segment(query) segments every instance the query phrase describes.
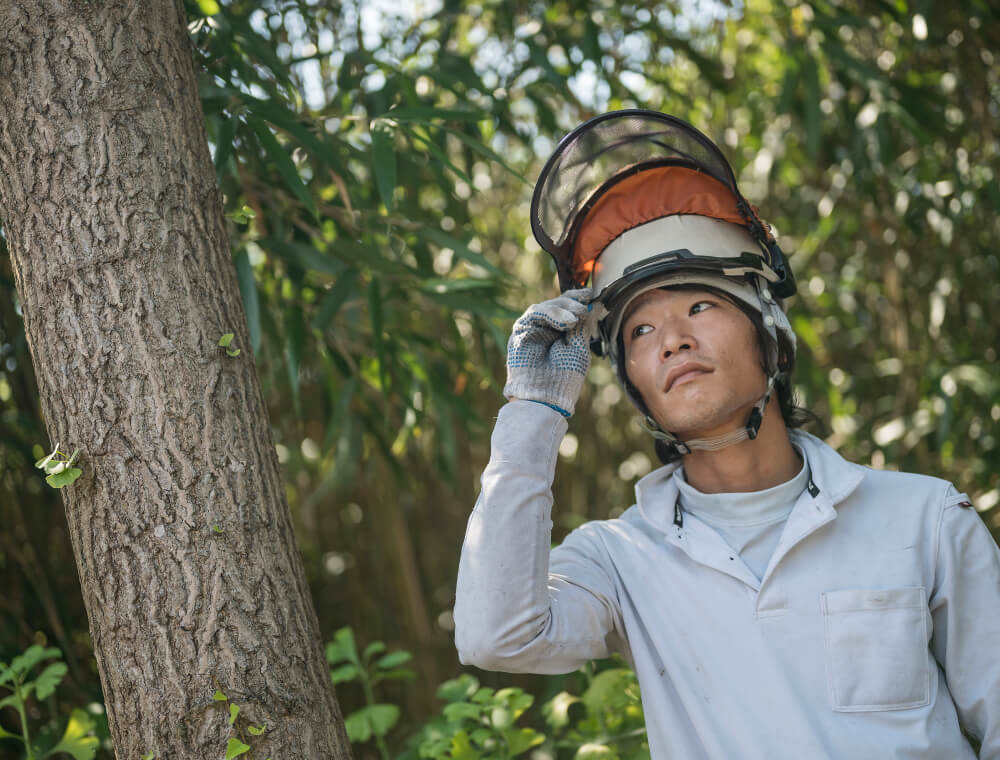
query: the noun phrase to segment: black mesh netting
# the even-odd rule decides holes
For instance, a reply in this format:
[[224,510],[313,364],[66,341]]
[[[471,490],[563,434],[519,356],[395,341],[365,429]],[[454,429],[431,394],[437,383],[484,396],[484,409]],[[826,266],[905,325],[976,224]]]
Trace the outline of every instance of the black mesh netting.
[[561,254],[577,215],[584,206],[596,200],[594,194],[612,178],[636,170],[639,166],[678,161],[690,162],[732,188],[735,184],[731,168],[717,147],[693,127],[674,117],[653,112],[623,111],[599,117],[583,125],[563,139],[545,167],[536,187],[532,205],[532,229],[541,246],[553,255]]

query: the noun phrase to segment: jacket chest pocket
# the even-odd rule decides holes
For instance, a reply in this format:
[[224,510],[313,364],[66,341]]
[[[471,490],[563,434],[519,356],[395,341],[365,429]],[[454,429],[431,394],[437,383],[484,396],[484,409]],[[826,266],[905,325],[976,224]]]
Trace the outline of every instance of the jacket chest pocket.
[[826,653],[827,675],[835,711],[854,712],[906,709],[928,705],[930,698],[930,679],[926,591],[922,586],[879,590],[844,590],[824,592],[820,598],[826,626]]

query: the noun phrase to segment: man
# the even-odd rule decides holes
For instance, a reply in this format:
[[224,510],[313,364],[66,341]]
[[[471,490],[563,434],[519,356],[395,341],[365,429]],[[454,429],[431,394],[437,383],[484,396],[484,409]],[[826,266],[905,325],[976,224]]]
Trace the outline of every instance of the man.
[[[508,381],[478,502],[470,519],[461,558],[455,612],[457,645],[462,662],[505,672],[562,673],[589,661],[619,651],[635,666],[641,689],[653,758],[974,758],[963,729],[980,744],[979,758],[1000,758],[1000,551],[966,498],[946,482],[925,476],[875,471],[847,462],[817,438],[799,431],[790,391],[796,339],[779,300],[795,293],[794,280],[774,237],[740,193],[725,157],[703,134],[676,118],[643,110],[601,115],[565,137],[543,171],[532,204],[534,234],[556,260],[564,295],[530,308],[516,323],[508,348]],[[665,466],[638,481],[635,505],[617,519],[586,523],[550,552],[551,483],[559,446],[589,364],[588,338],[596,329],[595,349],[608,356],[629,396],[644,415]]]

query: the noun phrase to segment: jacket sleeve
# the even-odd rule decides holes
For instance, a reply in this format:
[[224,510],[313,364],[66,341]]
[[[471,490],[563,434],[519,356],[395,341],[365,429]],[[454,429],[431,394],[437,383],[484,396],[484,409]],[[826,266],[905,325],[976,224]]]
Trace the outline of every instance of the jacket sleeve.
[[514,401],[501,408],[491,441],[491,458],[481,478],[481,492],[468,523],[458,574],[455,610],[455,639],[461,662],[485,669],[549,674],[571,672],[590,659],[606,657],[616,648],[620,626],[614,584],[602,562],[596,541],[575,541],[573,546],[554,550],[559,572],[550,573],[552,483],[559,445],[567,425],[563,417],[545,406],[528,401]]
[[984,760],[1000,760],[1000,656],[996,647],[1000,639],[1000,550],[980,517],[964,495],[951,488],[947,493],[938,528],[935,580],[929,604],[933,621],[932,650],[943,670],[963,728],[981,742],[980,757]]

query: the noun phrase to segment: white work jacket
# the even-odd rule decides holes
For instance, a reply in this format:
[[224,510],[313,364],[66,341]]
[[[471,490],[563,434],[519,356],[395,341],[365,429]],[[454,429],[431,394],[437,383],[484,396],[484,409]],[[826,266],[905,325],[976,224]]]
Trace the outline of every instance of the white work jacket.
[[492,451],[462,550],[455,609],[456,643],[462,663],[508,672],[563,673],[618,651],[634,665],[640,684],[652,758],[690,760],[865,760],[957,760],[976,757],[961,728],[982,741],[980,760],[1000,759],[1000,552],[978,514],[948,482],[926,476],[873,470],[847,462],[819,439],[797,431],[791,434],[810,466],[811,482],[796,502],[764,575],[759,581],[714,529],[678,509],[673,464],[656,470],[637,482],[636,503],[619,518],[585,523],[550,552],[551,483],[566,420],[540,404],[517,400],[501,409],[492,439]]

